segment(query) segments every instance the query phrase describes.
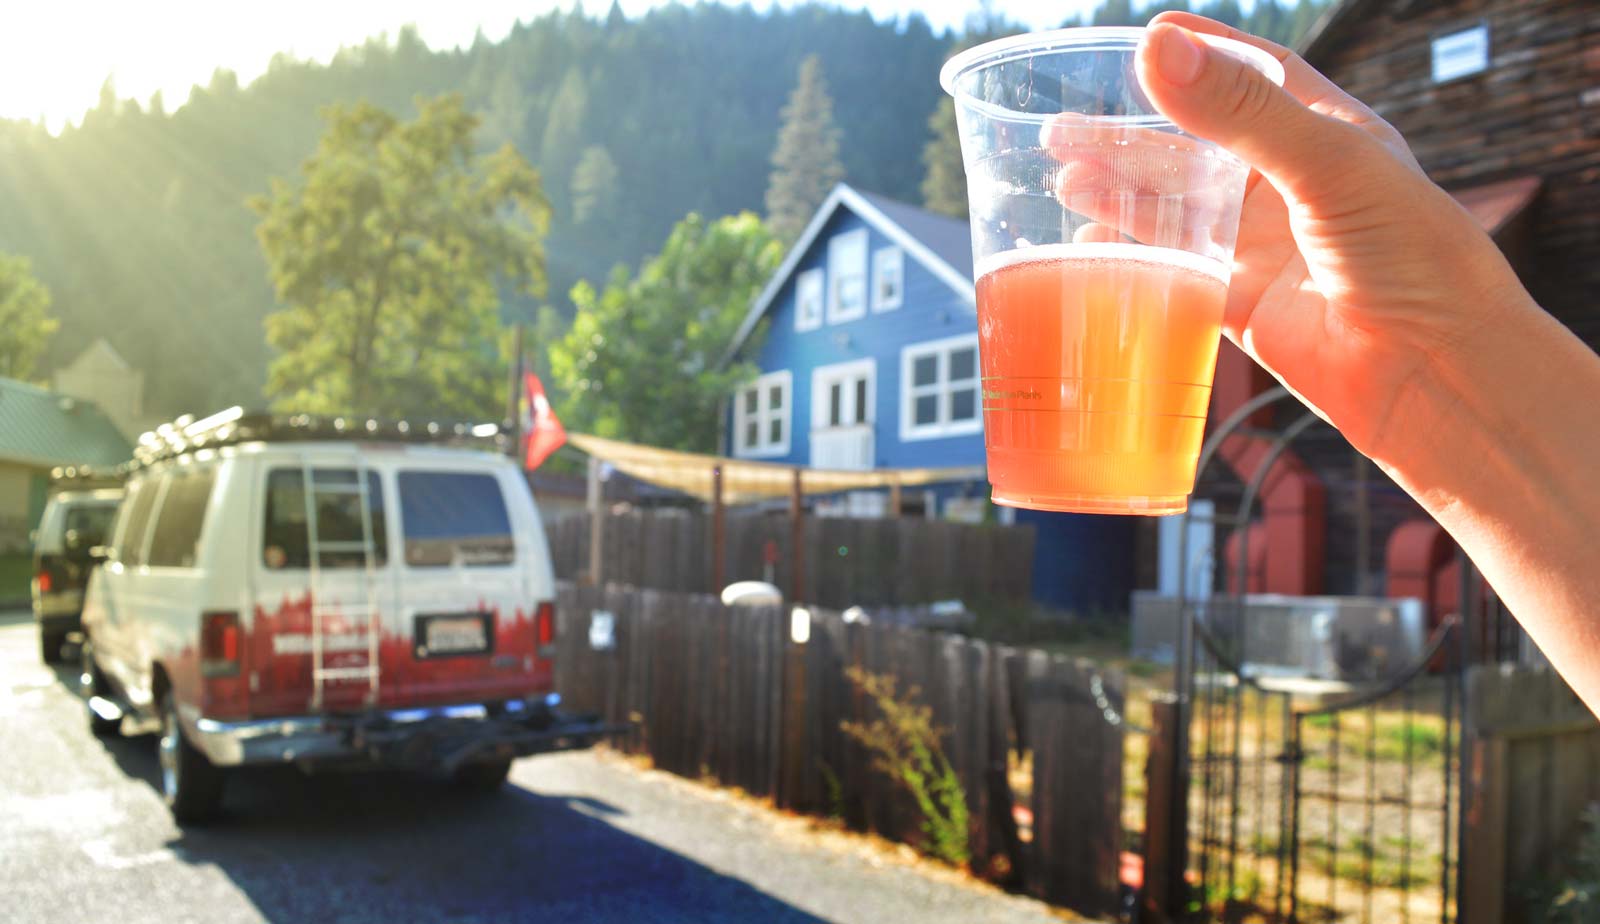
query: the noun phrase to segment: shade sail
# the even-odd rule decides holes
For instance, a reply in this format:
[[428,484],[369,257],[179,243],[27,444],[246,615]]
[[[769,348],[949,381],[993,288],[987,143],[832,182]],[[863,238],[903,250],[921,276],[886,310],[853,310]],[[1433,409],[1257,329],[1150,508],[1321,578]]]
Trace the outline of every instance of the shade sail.
[[800,472],[801,490],[806,494],[826,494],[849,490],[882,488],[897,484],[903,487],[984,479],[986,473],[982,467],[888,469],[861,471],[814,469],[776,463],[755,462],[651,447],[577,433],[568,433],[569,442],[586,453],[639,480],[709,501],[712,495],[713,468],[721,467],[724,503],[737,504],[790,496],[796,471]]

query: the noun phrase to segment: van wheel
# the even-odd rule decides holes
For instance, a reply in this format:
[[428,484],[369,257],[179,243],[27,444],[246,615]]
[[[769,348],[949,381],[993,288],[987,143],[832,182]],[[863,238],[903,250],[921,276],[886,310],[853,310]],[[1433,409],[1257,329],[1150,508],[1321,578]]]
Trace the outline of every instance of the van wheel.
[[169,692],[161,703],[161,732],[158,747],[163,797],[178,824],[202,823],[215,817],[220,804],[225,779],[223,771],[215,766],[184,738],[173,697]]
[[79,681],[79,691],[84,704],[90,730],[97,737],[109,736],[120,732],[120,718],[108,719],[101,716],[92,709],[89,704],[90,699],[94,697],[110,698],[110,688],[103,674],[94,663],[90,643],[86,640],[80,651],[81,667]]
[[61,663],[64,659],[61,652],[66,640],[66,632],[49,632],[40,627],[41,660],[46,664],[51,665]]
[[487,793],[497,791],[507,780],[512,762],[510,758],[492,761],[468,764],[457,769],[453,774],[452,781],[455,786],[464,790]]

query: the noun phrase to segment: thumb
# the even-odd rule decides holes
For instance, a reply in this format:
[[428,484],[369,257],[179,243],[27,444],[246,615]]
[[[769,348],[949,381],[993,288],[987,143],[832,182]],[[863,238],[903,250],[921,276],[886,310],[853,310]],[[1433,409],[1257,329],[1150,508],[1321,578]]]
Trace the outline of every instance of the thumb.
[[1221,145],[1265,175],[1280,191],[1304,202],[1326,194],[1339,195],[1350,188],[1340,180],[1372,166],[1372,158],[1360,155],[1369,146],[1376,155],[1381,147],[1365,132],[1348,123],[1313,111],[1256,67],[1212,45],[1193,32],[1168,22],[1151,25],[1136,57],[1138,80],[1153,104],[1181,129]]

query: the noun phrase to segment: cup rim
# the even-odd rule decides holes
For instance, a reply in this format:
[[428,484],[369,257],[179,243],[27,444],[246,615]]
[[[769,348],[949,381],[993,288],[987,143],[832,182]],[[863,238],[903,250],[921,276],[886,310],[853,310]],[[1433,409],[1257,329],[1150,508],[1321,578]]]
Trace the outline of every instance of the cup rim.
[[[963,51],[951,57],[940,69],[939,82],[946,92],[964,103],[1012,120],[1039,121],[1052,117],[1047,114],[1023,113],[980,100],[956,90],[955,83],[960,77],[975,69],[1025,58],[1047,51],[1090,48],[1099,45],[1111,48],[1127,48],[1131,51],[1148,31],[1146,27],[1102,26],[1067,28],[1020,34],[991,41]],[[1283,86],[1285,73],[1282,63],[1270,53],[1238,40],[1202,33],[1194,33],[1203,41],[1217,49],[1243,59],[1254,66],[1277,85]],[[1095,119],[1122,124],[1164,124],[1170,121],[1159,114],[1094,116]]]

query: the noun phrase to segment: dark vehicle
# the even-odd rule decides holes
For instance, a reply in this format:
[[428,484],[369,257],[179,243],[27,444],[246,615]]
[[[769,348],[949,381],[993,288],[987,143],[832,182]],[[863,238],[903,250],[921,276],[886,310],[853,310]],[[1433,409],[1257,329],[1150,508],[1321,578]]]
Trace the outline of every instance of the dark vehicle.
[[90,550],[104,544],[109,536],[123,492],[119,488],[60,492],[54,495],[47,504],[34,537],[34,563],[31,587],[33,612],[39,627],[42,660],[49,665],[63,661],[62,649],[70,633],[79,631],[84,592],[94,563]]

